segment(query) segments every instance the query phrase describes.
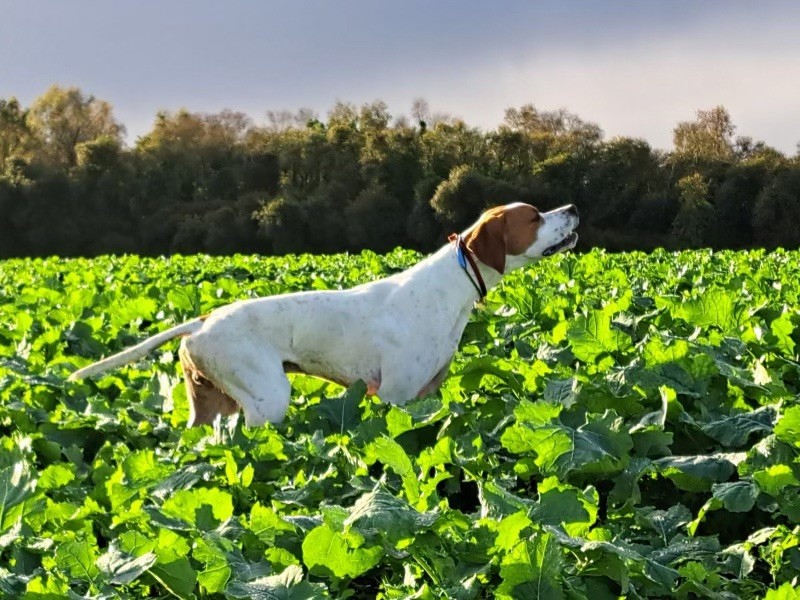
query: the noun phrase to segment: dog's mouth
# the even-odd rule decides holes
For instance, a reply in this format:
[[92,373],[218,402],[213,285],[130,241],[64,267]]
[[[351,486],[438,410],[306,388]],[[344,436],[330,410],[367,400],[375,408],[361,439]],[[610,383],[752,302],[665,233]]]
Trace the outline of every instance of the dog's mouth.
[[573,231],[560,242],[547,248],[543,252],[543,256],[546,257],[553,255],[564,250],[573,248],[576,244],[578,239],[578,234]]

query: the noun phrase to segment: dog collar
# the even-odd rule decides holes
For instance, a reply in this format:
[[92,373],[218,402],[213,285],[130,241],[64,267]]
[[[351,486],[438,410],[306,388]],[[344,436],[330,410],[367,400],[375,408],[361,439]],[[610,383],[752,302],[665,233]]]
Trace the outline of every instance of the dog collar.
[[[449,236],[448,240],[455,243],[458,263],[463,270],[478,293],[479,297],[478,302],[482,301],[485,297],[487,293],[487,289],[478,267],[463,239],[462,236],[454,233]],[[468,261],[474,275],[474,279],[467,266]]]

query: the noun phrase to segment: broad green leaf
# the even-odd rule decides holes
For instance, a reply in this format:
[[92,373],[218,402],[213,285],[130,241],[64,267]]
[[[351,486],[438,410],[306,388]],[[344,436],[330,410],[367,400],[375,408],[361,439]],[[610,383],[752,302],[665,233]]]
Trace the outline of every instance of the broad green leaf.
[[336,397],[323,399],[318,405],[318,409],[321,415],[328,419],[333,426],[335,431],[344,432],[353,430],[360,423],[360,414],[359,405],[365,395],[367,388],[366,384],[362,381],[358,381],[347,389],[344,393]]
[[187,540],[174,532],[164,529],[159,529],[157,539],[134,531],[128,531],[121,534],[118,539],[121,550],[135,557],[139,557],[154,553],[156,557],[156,563],[148,568],[148,572],[167,589],[178,598],[190,598],[196,586],[197,580],[197,574],[187,557],[190,551],[190,547]]
[[386,416],[386,427],[389,434],[393,439],[405,432],[413,429],[413,419],[411,415],[400,407],[392,406]]
[[578,386],[575,377],[561,380],[552,380],[548,382],[544,390],[543,395],[546,402],[563,406],[568,409],[578,401]]
[[469,359],[459,372],[463,387],[467,389],[478,389],[484,385],[492,385],[488,383],[493,380],[501,382],[501,385],[506,386],[518,392],[522,391],[520,381],[510,361],[487,355]]
[[667,547],[672,539],[691,521],[691,512],[688,508],[681,504],[677,504],[666,510],[657,510],[637,511],[637,520],[657,534],[657,546],[663,547]]
[[197,583],[198,575],[187,558],[177,558],[168,562],[164,561],[159,557],[156,564],[148,572],[167,589],[172,594],[179,598],[186,599],[192,598]]
[[230,519],[233,514],[233,502],[230,494],[215,488],[195,488],[190,490],[179,490],[166,500],[162,506],[163,513],[182,520],[201,529],[209,530]]
[[195,463],[186,465],[179,468],[166,477],[157,482],[151,490],[151,494],[156,498],[163,501],[168,496],[181,489],[189,489],[215,471],[214,467],[205,463]]
[[16,511],[12,512],[15,507],[23,505],[33,496],[36,483],[29,464],[18,452],[11,453],[0,447],[0,506],[0,534],[8,530],[19,517]]
[[136,557],[134,557],[120,550],[117,546],[112,544],[108,551],[97,559],[96,564],[105,578],[111,583],[117,585],[127,585],[142,575],[156,563],[156,555],[151,552],[147,552]]
[[195,315],[201,312],[199,295],[196,287],[183,286],[170,289],[167,293],[167,300],[178,313],[182,315],[188,314]]
[[291,565],[279,574],[258,579],[249,582],[231,581],[225,591],[226,596],[231,598],[251,600],[313,600],[317,598],[325,598],[329,597],[327,590],[323,584],[307,582],[303,580],[303,571],[299,566]]
[[541,525],[548,525],[561,526],[567,534],[573,537],[577,537],[585,535],[596,520],[598,509],[598,499],[596,491],[583,492],[571,486],[559,484],[557,477],[548,477],[539,486],[539,500],[532,512],[531,516],[534,522]]
[[198,578],[198,574],[187,557],[190,548],[185,538],[169,530],[160,529],[155,550],[157,562],[149,571],[153,576],[175,595],[181,598],[190,598],[195,589]]
[[690,349],[689,343],[685,340],[681,339],[671,340],[665,344],[665,339],[659,336],[654,336],[649,339],[643,350],[643,356],[647,366],[651,368],[660,365],[680,362],[689,355]]
[[561,569],[564,562],[562,552],[554,537],[548,533],[536,533],[530,538],[521,542],[503,558],[500,569],[501,585],[497,588],[495,597],[502,600],[522,598],[533,600],[561,600],[565,597],[561,581]]
[[483,481],[479,483],[479,498],[481,506],[481,517],[488,518],[497,519],[511,515],[521,511],[527,514],[535,504],[532,500],[518,496],[505,489],[496,482],[488,481]]
[[382,490],[376,490],[361,496],[351,509],[350,514],[344,522],[345,527],[352,527],[364,534],[376,533],[384,535],[394,543],[412,536],[417,532],[429,528],[436,519],[436,512],[422,513],[415,510],[406,502]]
[[611,354],[625,350],[630,347],[630,337],[622,331],[612,327],[611,322],[612,315],[608,309],[590,311],[588,316],[578,316],[568,331],[568,341],[574,355],[579,359],[588,363],[592,363],[603,354]]
[[77,540],[68,542],[59,545],[55,556],[56,564],[72,577],[83,578],[88,580],[94,582],[99,574],[99,570],[95,563],[97,559],[97,548],[87,540]]
[[705,291],[699,296],[681,304],[676,311],[676,315],[684,319],[691,324],[699,327],[714,326],[719,328],[723,331],[733,331],[737,329],[742,311],[736,305],[734,300],[735,296],[727,290],[718,288]]
[[378,546],[364,547],[364,537],[353,531],[346,533],[340,533],[332,529],[327,525],[322,525],[307,533],[302,545],[303,561],[312,574],[323,576],[332,576],[337,578],[356,577],[368,571],[378,564],[383,554],[383,550]]
[[379,461],[399,475],[403,482],[403,486],[411,501],[415,503],[419,496],[419,489],[412,462],[403,448],[393,439],[385,436],[375,439],[364,448],[364,461],[369,465]]
[[514,410],[514,415],[518,423],[523,423],[531,427],[538,427],[549,423],[555,420],[562,411],[563,407],[558,405],[554,405],[544,402],[531,402],[524,399]]
[[417,462],[423,473],[427,473],[431,469],[438,466],[449,464],[453,462],[454,442],[452,438],[448,437],[443,437],[437,441],[433,447],[426,448],[422,450],[417,458]]
[[746,445],[751,435],[771,433],[777,417],[777,410],[771,406],[765,406],[750,412],[736,414],[711,421],[701,425],[702,430],[708,435],[721,443],[725,447],[736,448]]
[[790,357],[794,354],[795,343],[791,336],[795,328],[792,322],[790,312],[783,312],[780,316],[774,319],[770,324],[770,329],[778,343],[777,348]]
[[386,416],[387,430],[390,436],[395,438],[405,432],[423,427],[439,420],[447,415],[447,408],[440,399],[432,396],[414,401],[405,406],[392,406]]
[[69,581],[56,574],[52,573],[47,576],[36,576],[27,582],[25,600],[62,600],[69,597],[70,589]]
[[800,587],[794,586],[790,582],[786,582],[776,589],[771,589],[767,591],[764,600],[800,600]]
[[800,482],[796,476],[792,468],[788,465],[782,464],[778,464],[753,473],[753,478],[761,490],[773,496],[778,496],[786,487],[800,486]]
[[494,544],[493,549],[504,553],[509,551],[519,543],[521,532],[533,524],[524,511],[520,511],[508,516],[499,521],[496,526],[497,535]]
[[143,485],[157,483],[169,475],[173,470],[171,466],[158,459],[154,451],[150,449],[134,452],[127,456],[122,463],[122,468],[127,481],[135,487]]
[[560,457],[567,455],[574,449],[573,440],[566,430],[560,426],[549,426],[532,429],[526,425],[517,423],[506,429],[501,436],[501,442],[504,447],[515,454],[531,454],[535,457],[534,461],[543,473],[549,474],[555,471],[557,462]]
[[197,575],[197,582],[207,593],[212,594],[222,592],[231,576],[231,570],[226,553],[211,540],[201,538],[196,540],[192,553],[192,557],[202,564],[203,568]]
[[726,481],[732,476],[736,469],[734,462],[737,458],[730,455],[718,454],[716,455],[678,456],[662,458],[652,462],[662,474],[668,477],[681,489],[697,492],[710,490],[713,483],[718,483]]
[[250,530],[257,535],[260,540],[268,544],[272,544],[276,538],[283,532],[291,532],[295,531],[295,527],[291,524],[281,518],[274,510],[257,502],[252,508],[250,513],[249,526]]
[[72,482],[75,478],[75,466],[71,464],[58,463],[49,466],[40,472],[37,484],[38,489],[54,489],[61,488]]
[[745,513],[750,511],[753,507],[758,496],[759,490],[751,481],[742,480],[735,482],[714,484],[712,487],[713,496],[721,501],[725,509],[731,512]]
[[627,465],[629,452],[634,445],[630,436],[624,429],[624,420],[610,411],[606,411],[603,415],[590,419],[576,429],[565,428],[573,441],[573,447],[569,454],[562,454],[555,460],[555,465],[559,473],[565,474],[574,471],[584,473],[595,473],[600,474],[621,471]]
[[777,437],[787,443],[792,444],[797,447],[800,447],[800,406],[791,406],[782,415],[775,426],[774,432]]

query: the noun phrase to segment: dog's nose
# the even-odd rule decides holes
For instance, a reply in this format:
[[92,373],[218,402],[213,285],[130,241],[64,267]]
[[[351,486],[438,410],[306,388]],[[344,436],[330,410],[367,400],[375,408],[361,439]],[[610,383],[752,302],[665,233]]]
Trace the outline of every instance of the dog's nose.
[[576,217],[579,217],[579,213],[576,205],[572,204],[571,204],[566,207],[566,212]]

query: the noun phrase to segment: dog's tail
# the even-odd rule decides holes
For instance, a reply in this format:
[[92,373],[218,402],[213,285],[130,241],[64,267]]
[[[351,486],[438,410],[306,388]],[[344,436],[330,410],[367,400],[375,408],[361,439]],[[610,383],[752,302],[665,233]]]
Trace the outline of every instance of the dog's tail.
[[149,338],[132,347],[87,366],[76,371],[68,377],[68,381],[74,381],[93,376],[99,373],[115,368],[142,358],[161,345],[174,338],[191,334],[202,328],[203,318],[197,318],[171,328]]

